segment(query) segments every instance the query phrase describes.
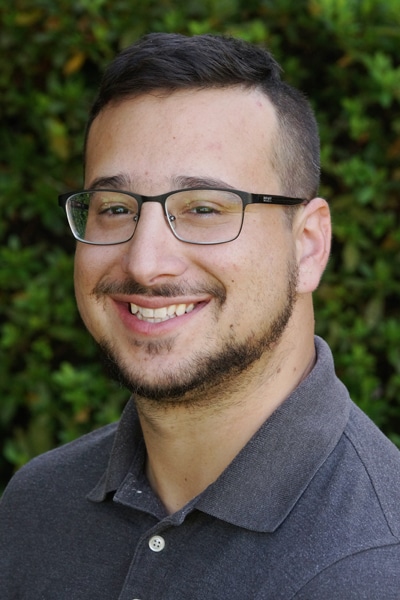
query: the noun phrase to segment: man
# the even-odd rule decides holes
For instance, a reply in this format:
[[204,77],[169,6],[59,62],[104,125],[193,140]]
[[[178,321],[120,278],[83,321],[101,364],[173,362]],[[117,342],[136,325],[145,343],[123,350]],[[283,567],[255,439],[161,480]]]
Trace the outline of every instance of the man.
[[210,35],[187,38],[179,35],[151,34],[126,50],[108,67],[88,121],[84,190],[59,197],[77,241],[75,280],[77,303],[85,324],[101,348],[114,375],[133,393],[118,425],[110,425],[32,461],[15,476],[4,495],[0,515],[0,556],[2,599],[91,600],[295,599],[300,600],[400,599],[400,453],[351,401],[345,388],[335,376],[332,357],[325,341],[314,337],[313,295],[329,257],[331,231],[328,204],[317,196],[319,174],[318,135],[314,116],[304,96],[281,81],[278,65],[266,51],[237,40]]

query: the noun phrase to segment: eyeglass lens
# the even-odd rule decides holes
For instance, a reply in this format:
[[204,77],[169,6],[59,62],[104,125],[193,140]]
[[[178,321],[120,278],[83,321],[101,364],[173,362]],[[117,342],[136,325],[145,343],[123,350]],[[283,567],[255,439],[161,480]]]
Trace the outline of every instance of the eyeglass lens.
[[[172,194],[167,197],[165,204],[166,215],[174,235],[184,241],[201,244],[220,243],[232,240],[239,234],[243,216],[243,203],[241,197],[234,192],[208,189],[202,190],[183,190]],[[69,197],[67,204],[67,214],[73,232],[81,240],[99,244],[113,244],[125,242],[132,237],[138,222],[139,206],[138,199],[123,192],[100,191],[81,192]]]

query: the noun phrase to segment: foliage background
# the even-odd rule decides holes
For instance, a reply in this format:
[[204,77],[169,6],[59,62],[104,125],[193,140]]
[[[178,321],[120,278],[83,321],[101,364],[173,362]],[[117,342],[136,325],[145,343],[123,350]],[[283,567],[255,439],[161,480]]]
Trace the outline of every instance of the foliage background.
[[86,115],[102,70],[115,53],[146,32],[167,31],[194,34],[206,32],[232,34],[269,47],[284,68],[286,79],[311,97],[321,128],[323,174],[321,194],[331,201],[334,227],[334,242],[331,262],[316,298],[317,330],[332,346],[338,372],[355,400],[397,444],[400,440],[400,65],[400,0],[146,0],[3,0],[0,9],[0,96],[1,100],[0,159],[0,445],[0,488],[15,470],[34,455],[117,418],[128,395],[103,376],[91,339],[80,322],[75,306],[72,284],[73,243],[56,200],[58,192],[81,186],[81,148]]

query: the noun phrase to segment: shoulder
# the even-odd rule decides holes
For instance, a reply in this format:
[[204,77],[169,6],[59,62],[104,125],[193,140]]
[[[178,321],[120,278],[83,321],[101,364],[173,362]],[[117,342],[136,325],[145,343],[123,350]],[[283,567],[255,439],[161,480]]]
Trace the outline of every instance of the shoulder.
[[362,600],[400,600],[400,452],[364,413],[354,405],[350,408],[349,419],[339,442],[318,472],[297,506],[302,507],[307,518],[303,530],[306,535],[301,544],[301,556],[311,557],[312,568],[303,573],[301,586],[293,598],[297,600]]
[[[57,564],[71,561],[72,554],[77,554],[84,541],[96,528],[99,518],[97,507],[87,500],[87,495],[98,482],[107,467],[117,425],[113,424],[99,429],[72,442],[37,457],[20,469],[10,481],[0,502],[0,571],[3,582],[1,597],[26,597],[31,592],[36,597],[44,597],[40,591],[50,584]],[[64,573],[60,567],[59,574]]]
[[336,562],[320,572],[301,588],[299,592],[294,596],[294,600],[335,600],[339,598],[343,600],[398,600],[400,596],[400,544],[387,545],[389,546],[373,548],[348,556]]
[[98,429],[62,446],[38,456],[30,461],[15,474],[7,486],[2,499],[2,504],[6,503],[10,497],[14,499],[34,496],[36,492],[46,493],[52,490],[56,490],[59,486],[67,486],[73,481],[76,487],[87,487],[88,491],[95,485],[106,468],[118,424],[114,423]]
[[[327,520],[325,527],[332,530],[332,534],[340,530],[342,542],[347,541],[344,545],[352,553],[374,547],[394,544],[400,540],[400,451],[357,406],[351,403],[349,418],[339,441],[330,455],[319,469],[306,495],[315,512],[322,497],[325,499],[323,515]],[[337,543],[337,549],[343,544]]]
[[344,435],[353,449],[355,457],[361,464],[366,473],[390,529],[395,537],[400,538],[400,451],[357,406],[353,406],[351,411],[350,416]]

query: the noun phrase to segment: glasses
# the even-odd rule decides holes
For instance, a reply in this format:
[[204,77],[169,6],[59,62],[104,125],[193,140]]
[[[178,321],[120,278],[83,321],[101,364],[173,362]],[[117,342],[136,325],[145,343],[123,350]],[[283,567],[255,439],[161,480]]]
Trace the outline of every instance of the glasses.
[[156,202],[162,205],[166,219],[174,236],[181,241],[194,244],[218,244],[232,241],[238,237],[242,229],[245,207],[250,204],[281,205],[292,206],[304,203],[304,199],[264,194],[253,194],[237,190],[220,188],[197,188],[197,187],[174,191],[155,196],[145,196],[134,193],[109,189],[94,189],[63,194],[59,196],[59,205],[65,210],[72,233],[77,240],[88,244],[103,245],[113,245],[127,242],[133,237],[139,220],[142,205],[147,202]]

